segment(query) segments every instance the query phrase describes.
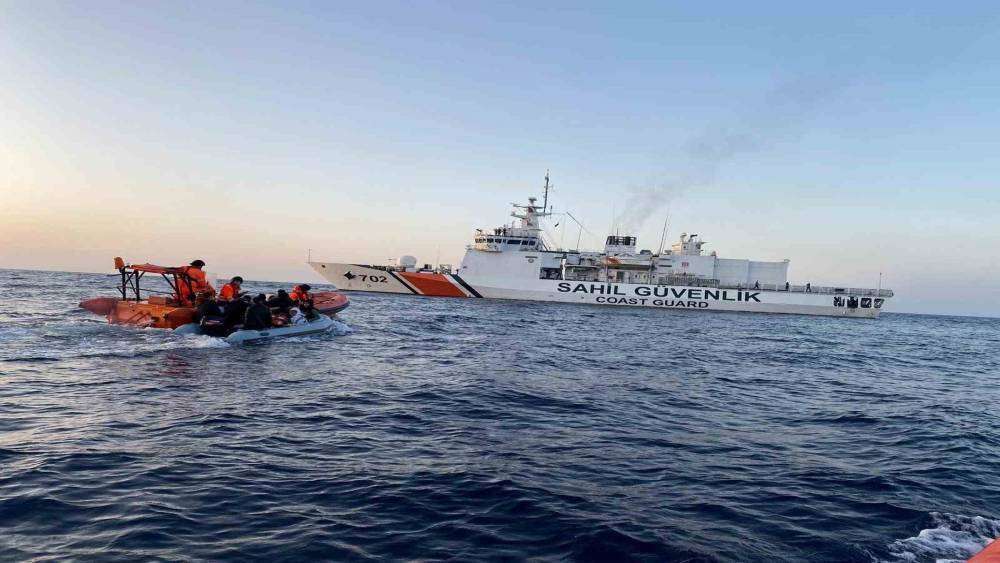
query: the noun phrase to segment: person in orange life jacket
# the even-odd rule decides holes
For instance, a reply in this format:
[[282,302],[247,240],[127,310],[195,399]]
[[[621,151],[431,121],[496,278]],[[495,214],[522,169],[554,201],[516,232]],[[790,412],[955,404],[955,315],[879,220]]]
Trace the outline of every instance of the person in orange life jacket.
[[234,276],[230,281],[222,287],[219,293],[219,301],[228,302],[237,300],[239,297],[241,289],[241,285],[244,281],[242,277],[238,276]]
[[289,295],[292,301],[299,302],[311,301],[312,297],[310,293],[311,287],[307,284],[301,284],[295,286],[291,294]]
[[193,303],[194,297],[200,294],[205,295],[215,295],[215,290],[207,280],[206,275],[202,268],[205,266],[205,262],[199,259],[191,262],[189,266],[182,268],[182,272],[188,279],[178,279],[177,295],[180,301],[187,304]]
[[297,304],[302,313],[311,320],[314,316],[313,311],[313,300],[312,296],[309,292],[312,288],[307,284],[301,284],[295,286],[292,292],[289,296],[293,303]]

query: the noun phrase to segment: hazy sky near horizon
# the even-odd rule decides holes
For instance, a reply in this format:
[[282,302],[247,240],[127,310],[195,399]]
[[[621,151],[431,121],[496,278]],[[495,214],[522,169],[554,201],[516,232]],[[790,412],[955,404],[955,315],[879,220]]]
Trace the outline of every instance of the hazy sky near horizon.
[[[722,257],[791,260],[790,277],[800,283],[875,286],[880,271],[897,295],[889,310],[1000,316],[1000,103],[1000,8],[993,2],[703,3],[673,6],[659,2],[601,3],[370,2],[360,3],[66,3],[9,1],[0,6],[0,267],[107,272],[116,254],[137,261],[180,264],[200,256],[214,272],[277,280],[318,279],[304,263],[308,248],[316,258],[377,263],[408,253],[424,261],[458,262],[474,229],[508,222],[509,202],[539,194],[545,169],[551,170],[555,211],[569,210],[585,223],[584,246],[596,247],[609,228],[636,233],[642,247],[655,248],[669,208],[671,241],[682,232],[700,233]],[[551,236],[575,246],[576,229],[560,227]]]

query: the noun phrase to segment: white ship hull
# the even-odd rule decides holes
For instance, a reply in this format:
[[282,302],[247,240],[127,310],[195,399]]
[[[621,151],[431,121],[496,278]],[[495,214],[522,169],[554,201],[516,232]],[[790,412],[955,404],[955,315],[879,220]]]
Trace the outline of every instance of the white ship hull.
[[363,265],[328,262],[309,262],[315,271],[340,290],[448,297],[501,299],[585,304],[621,307],[644,307],[681,310],[777,313],[862,318],[878,318],[883,301],[874,290],[850,289],[832,290],[824,287],[822,292],[761,289],[703,287],[520,278],[506,278],[426,272],[409,272]]

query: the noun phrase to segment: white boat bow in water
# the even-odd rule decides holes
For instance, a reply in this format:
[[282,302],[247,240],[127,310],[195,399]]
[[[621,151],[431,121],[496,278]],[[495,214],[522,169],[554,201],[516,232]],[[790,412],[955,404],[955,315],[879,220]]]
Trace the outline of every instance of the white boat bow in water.
[[[251,344],[279,338],[301,336],[323,333],[330,331],[336,324],[335,320],[325,315],[317,315],[316,319],[301,324],[270,328],[262,330],[238,330],[225,337],[225,341],[231,344]],[[203,334],[201,327],[195,323],[190,323],[175,329],[175,333],[186,334]]]

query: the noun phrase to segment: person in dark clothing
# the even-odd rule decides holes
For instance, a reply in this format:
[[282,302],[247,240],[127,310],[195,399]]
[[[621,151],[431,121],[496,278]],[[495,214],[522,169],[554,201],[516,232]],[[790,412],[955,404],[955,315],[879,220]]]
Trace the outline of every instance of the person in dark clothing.
[[266,298],[262,293],[253,299],[253,304],[247,309],[243,326],[243,330],[263,330],[271,327],[273,325],[271,311],[266,302]]
[[208,297],[199,305],[198,310],[199,323],[204,334],[215,336],[225,336],[227,331],[225,325],[224,314],[215,297]]
[[225,319],[224,323],[227,329],[230,330],[243,323],[246,312],[250,305],[250,297],[244,295],[238,299],[227,303],[225,310]]
[[271,297],[267,302],[268,307],[279,309],[280,312],[287,314],[293,303],[288,293],[283,289],[279,289],[276,296]]
[[207,317],[217,317],[221,318],[223,316],[223,312],[217,301],[214,297],[207,297],[198,307],[198,316],[200,320]]

